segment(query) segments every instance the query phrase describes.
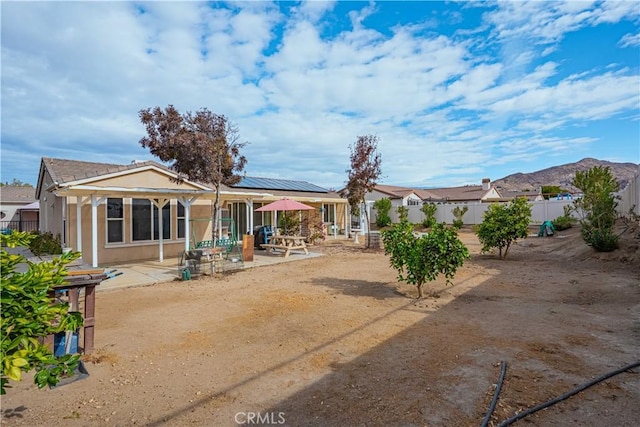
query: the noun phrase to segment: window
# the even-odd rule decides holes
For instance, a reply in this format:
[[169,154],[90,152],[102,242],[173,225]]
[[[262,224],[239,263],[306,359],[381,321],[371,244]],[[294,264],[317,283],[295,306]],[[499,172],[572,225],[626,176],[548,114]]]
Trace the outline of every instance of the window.
[[323,204],[322,206],[323,218],[323,222],[328,223],[334,223],[335,219],[334,217],[334,213],[335,205],[333,204]]
[[416,199],[410,198],[408,198],[407,201],[407,205],[410,206],[419,206],[421,205],[421,201]]
[[123,206],[123,199],[119,198],[108,198],[106,206],[107,210],[107,243],[119,243],[124,241],[123,236],[124,211]]
[[272,212],[256,212],[256,208],[257,209],[267,204],[268,203],[254,203],[253,207],[254,209],[253,215],[254,215],[253,219],[253,223],[254,227],[258,226],[262,226],[271,225],[272,216]]
[[[132,199],[132,213],[131,217],[132,225],[132,241],[159,240],[159,218],[158,209],[150,200],[144,199]],[[171,233],[171,226],[170,205],[166,204],[163,208],[163,239],[170,239]]]
[[[182,203],[178,201],[177,206],[177,238],[185,238],[185,207]],[[164,217],[164,211],[163,213],[163,219]]]

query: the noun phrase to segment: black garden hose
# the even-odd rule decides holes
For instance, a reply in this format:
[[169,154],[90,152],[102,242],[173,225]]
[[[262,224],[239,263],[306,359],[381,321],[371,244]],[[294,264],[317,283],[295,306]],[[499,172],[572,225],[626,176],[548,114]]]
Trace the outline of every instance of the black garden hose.
[[496,405],[501,388],[503,383],[507,365],[505,361],[501,361],[501,371],[494,394],[493,398],[487,413],[482,423],[481,427],[486,427],[490,420]]
[[640,366],[640,361],[634,363],[601,376],[593,380],[583,384],[572,390],[546,402],[521,412],[499,424],[498,427],[505,427],[510,425],[516,421],[534,413],[540,410],[551,406],[576,394],[594,385],[611,377]]

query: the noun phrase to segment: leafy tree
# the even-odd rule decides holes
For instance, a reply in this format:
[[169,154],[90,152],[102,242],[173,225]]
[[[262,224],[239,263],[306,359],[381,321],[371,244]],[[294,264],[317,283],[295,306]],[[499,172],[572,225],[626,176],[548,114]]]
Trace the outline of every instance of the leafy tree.
[[464,223],[463,218],[465,214],[468,210],[468,205],[467,207],[466,205],[461,208],[460,206],[456,206],[452,211],[453,216],[454,215],[455,219],[453,222],[453,226],[458,229],[460,229]]
[[433,203],[423,203],[423,204],[420,210],[425,215],[425,219],[423,221],[423,227],[428,228],[432,227],[437,223],[435,216],[437,209],[437,205]]
[[[359,212],[359,206],[365,203],[365,196],[374,189],[381,174],[381,156],[376,149],[380,138],[370,135],[359,136],[353,146],[350,146],[351,153],[350,158],[351,164],[351,168],[346,171],[348,174],[348,180],[345,188],[341,194],[344,198],[346,196],[353,212]],[[370,222],[368,216],[368,212],[365,210],[368,232],[370,235]],[[367,247],[369,247],[369,239],[367,239]]]
[[393,229],[382,231],[382,237],[386,254],[390,256],[390,264],[398,273],[398,280],[417,286],[418,294],[418,299],[423,297],[422,287],[426,282],[435,280],[440,274],[444,275],[448,285],[455,274],[458,268],[462,266],[465,259],[469,258],[469,251],[459,239],[456,230],[448,228],[443,224],[437,224],[433,226],[430,232],[419,237],[413,233],[413,226],[405,220],[394,225]]
[[26,187],[33,188],[33,185],[29,183],[13,178],[12,182],[11,183],[7,182],[4,183],[0,182],[0,187],[2,186],[21,187]]
[[562,189],[558,186],[556,185],[549,185],[547,186],[542,186],[541,189],[541,194],[542,192],[544,199],[548,199],[551,197],[555,197],[559,194],[567,191]]
[[500,258],[506,258],[512,244],[520,238],[526,238],[528,234],[528,229],[531,216],[531,210],[526,198],[515,198],[508,205],[503,205],[496,203],[490,205],[484,216],[483,222],[479,224],[476,233],[482,245],[482,252],[488,252],[495,248],[499,248],[499,254]]
[[373,205],[376,210],[376,225],[380,228],[390,225],[392,221],[389,213],[392,207],[391,201],[387,198],[381,198],[383,199],[376,200]]
[[613,231],[616,215],[617,202],[614,195],[619,189],[619,184],[608,167],[596,166],[586,171],[577,171],[572,185],[583,191],[583,196],[574,201],[574,207],[582,216],[581,224],[582,228],[581,233],[584,241],[598,251],[608,252],[614,250],[617,246],[618,237]]
[[[80,253],[70,253],[47,262],[33,263],[26,260],[22,255],[9,253],[5,247],[28,246],[31,237],[26,233],[13,232],[7,235],[1,234],[0,262],[1,276],[0,288],[2,305],[1,316],[1,351],[0,355],[2,370],[0,393],[5,395],[9,380],[21,381],[23,372],[36,371],[34,381],[39,388],[57,384],[61,375],[72,374],[78,363],[79,355],[67,355],[56,358],[49,348],[41,343],[39,339],[58,332],[77,330],[84,322],[79,312],[68,312],[68,304],[52,303],[48,293],[54,286],[61,285],[67,273],[65,265],[79,257]],[[18,273],[17,268],[18,264],[27,264],[27,271]]]
[[146,129],[147,135],[140,140],[140,144],[161,160],[169,163],[169,167],[177,173],[179,182],[185,179],[212,185],[216,192],[213,217],[213,233],[214,241],[217,233],[220,190],[221,184],[230,185],[238,183],[241,178],[240,174],[246,164],[246,158],[240,154],[240,150],[248,143],[239,141],[239,129],[223,115],[215,114],[205,108],[195,112],[179,113],[172,104],[163,110],[158,107],[139,110],[139,117]]

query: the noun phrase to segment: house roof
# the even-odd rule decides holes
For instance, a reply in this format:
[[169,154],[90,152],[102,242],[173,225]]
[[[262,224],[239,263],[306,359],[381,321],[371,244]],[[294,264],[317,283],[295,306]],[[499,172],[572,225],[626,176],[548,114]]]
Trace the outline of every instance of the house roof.
[[36,200],[35,193],[36,193],[36,189],[32,187],[4,186],[4,185],[0,187],[0,200],[4,203],[19,203],[28,204]]
[[[152,167],[163,171],[171,175],[176,176],[175,172],[168,167],[154,161],[135,162],[125,165],[50,158],[42,158],[41,168],[38,183],[38,196],[43,189],[44,169],[48,172],[56,186],[71,185],[78,190],[95,192],[96,188],[89,185],[93,178],[99,178],[103,176]],[[238,195],[279,196],[290,195],[292,191],[296,191],[296,196],[318,198],[319,200],[328,198],[332,199],[341,198],[338,194],[307,182],[279,179],[245,177],[239,183],[232,186],[221,185],[221,190],[226,193],[238,193]],[[113,188],[121,193],[136,191],[141,191],[146,189],[131,189]],[[199,183],[192,183],[204,189],[212,190],[210,185]],[[265,195],[262,191],[270,193]]]
[[21,207],[19,210],[25,211],[26,210],[39,210],[39,201],[36,201]]
[[42,162],[46,167],[52,179],[60,184],[90,178],[98,177],[102,175],[136,169],[145,166],[151,165],[175,174],[175,173],[165,166],[159,163],[153,161],[135,162],[125,165],[119,164],[90,162],[64,159],[46,158],[42,158]]
[[423,201],[427,200],[438,201],[479,201],[483,199],[492,188],[499,194],[498,190],[491,186],[489,190],[484,190],[482,185],[471,185],[455,187],[441,188],[419,189],[388,185],[376,185],[375,189],[378,191],[388,195],[392,198],[403,198],[412,193],[419,197]]
[[484,190],[482,185],[470,185],[468,186],[429,189],[429,192],[435,194],[438,198],[453,201],[462,201],[481,200],[489,190]]

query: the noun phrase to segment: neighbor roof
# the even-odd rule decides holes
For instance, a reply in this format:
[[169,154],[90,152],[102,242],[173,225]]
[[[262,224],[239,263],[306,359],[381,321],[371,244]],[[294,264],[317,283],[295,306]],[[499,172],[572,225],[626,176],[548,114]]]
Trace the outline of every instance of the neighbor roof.
[[468,185],[468,186],[441,188],[429,189],[428,191],[434,194],[439,198],[451,201],[460,201],[481,200],[489,190],[484,190],[482,185]]
[[36,189],[32,187],[4,186],[0,186],[0,200],[4,203],[21,203],[28,204],[36,200],[35,195]]
[[393,198],[403,198],[413,193],[418,197],[423,200],[434,199],[440,199],[440,197],[433,193],[428,190],[420,189],[414,189],[406,187],[395,186],[389,185],[376,185],[375,189],[379,191],[389,195]]

